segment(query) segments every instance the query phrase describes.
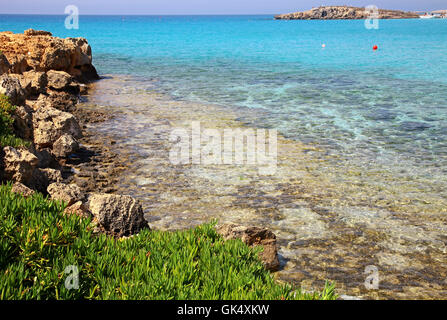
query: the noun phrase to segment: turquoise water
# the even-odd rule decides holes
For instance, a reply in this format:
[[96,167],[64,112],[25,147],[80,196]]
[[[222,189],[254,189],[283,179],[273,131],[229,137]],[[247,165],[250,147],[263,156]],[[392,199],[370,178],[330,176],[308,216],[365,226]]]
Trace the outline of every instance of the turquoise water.
[[[447,131],[447,20],[380,20],[380,30],[366,30],[363,21],[274,21],[271,16],[119,17],[80,16],[80,30],[65,30],[63,16],[0,16],[0,30],[19,32],[29,28],[48,30],[61,37],[86,37],[92,46],[95,65],[101,75],[117,75],[98,82],[83,107],[115,112],[117,119],[93,125],[100,141],[115,141],[113,149],[129,166],[116,185],[118,193],[130,194],[140,200],[153,228],[173,230],[199,224],[214,218],[220,221],[268,227],[277,235],[281,258],[285,265],[279,276],[283,280],[297,282],[306,288],[322,285],[328,279],[337,281],[337,292],[376,298],[428,299],[445,298],[446,293]],[[201,118],[208,124],[227,125],[233,117],[251,126],[278,128],[285,137],[322,147],[314,148],[280,138],[278,169],[275,175],[266,177],[249,167],[172,166],[168,161],[169,133],[173,125]],[[364,268],[369,265],[379,266],[380,274],[380,292],[364,290]],[[380,50],[373,52],[372,46],[377,44]]]
[[[446,175],[447,169],[447,20],[381,20],[378,31],[365,29],[364,21],[276,21],[267,16],[80,16],[80,30],[65,30],[63,16],[42,16],[0,15],[0,29],[21,32],[28,28],[50,30],[55,36],[66,37],[82,36],[88,39],[93,49],[95,66],[101,74],[123,74],[137,76],[143,84],[150,80],[162,92],[176,98],[216,104],[241,109],[241,120],[258,126],[278,128],[285,136],[306,142],[322,145],[326,150],[353,159],[362,159],[366,162],[400,163],[404,161],[422,172],[429,170],[429,175]],[[257,109],[254,114],[243,112],[244,108]],[[377,53],[372,50],[373,44],[379,46]]]

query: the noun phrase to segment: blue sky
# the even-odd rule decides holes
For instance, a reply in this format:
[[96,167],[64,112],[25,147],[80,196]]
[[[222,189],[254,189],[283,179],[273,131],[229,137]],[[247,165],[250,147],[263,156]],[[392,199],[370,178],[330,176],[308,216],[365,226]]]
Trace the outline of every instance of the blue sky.
[[342,5],[346,4],[356,6],[376,5],[380,8],[411,10],[424,10],[447,9],[447,0],[365,0],[361,1],[355,0],[285,0],[118,0],[38,0],[0,0],[0,13],[55,14],[64,14],[64,6],[72,4],[78,6],[81,14],[116,14],[120,15],[131,14],[213,14],[266,14],[283,13],[309,9],[314,6],[325,5]]

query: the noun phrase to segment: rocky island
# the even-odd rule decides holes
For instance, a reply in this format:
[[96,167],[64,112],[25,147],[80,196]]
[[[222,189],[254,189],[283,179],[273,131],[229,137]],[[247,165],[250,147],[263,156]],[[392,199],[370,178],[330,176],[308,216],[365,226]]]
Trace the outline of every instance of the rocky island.
[[[342,6],[320,6],[307,11],[276,15],[274,19],[281,20],[334,20],[341,19],[345,20],[352,19],[366,19],[370,16],[370,12],[366,9],[362,7]],[[378,15],[378,19],[407,19],[420,18],[417,13],[394,10],[379,9]]]

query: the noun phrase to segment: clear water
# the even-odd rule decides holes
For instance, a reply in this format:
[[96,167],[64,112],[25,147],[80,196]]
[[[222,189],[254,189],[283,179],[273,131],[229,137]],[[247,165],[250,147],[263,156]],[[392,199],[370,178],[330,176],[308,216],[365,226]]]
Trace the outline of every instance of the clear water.
[[[142,200],[146,214],[161,219],[150,222],[157,228],[175,229],[201,223],[211,217],[224,221],[260,225],[273,229],[278,236],[281,256],[287,262],[280,278],[302,284],[309,280],[336,280],[338,292],[380,298],[444,298],[447,293],[447,258],[446,254],[447,196],[447,20],[381,20],[379,30],[366,30],[363,21],[274,21],[271,16],[166,16],[160,17],[126,16],[80,16],[80,30],[65,30],[63,16],[0,16],[0,30],[19,32],[29,28],[48,30],[61,37],[86,37],[92,45],[95,65],[100,73],[115,75],[96,84],[95,92],[85,107],[118,112],[115,121],[94,125],[99,137],[112,136],[122,157],[129,160],[129,167],[118,188]],[[276,128],[280,131],[278,173],[272,177],[262,177],[248,168],[173,167],[167,160],[170,126],[198,119],[217,127],[242,125]],[[363,272],[366,265],[377,265],[381,273],[381,287],[379,292],[365,290]],[[373,44],[379,46],[377,53],[372,50]]]
[[[355,157],[368,155],[367,161],[406,161],[422,169],[438,167],[437,174],[445,174],[447,162],[447,20],[392,20],[380,21],[379,30],[366,30],[363,21],[276,21],[267,16],[80,16],[80,30],[68,30],[64,28],[64,16],[44,16],[0,15],[0,29],[21,32],[28,28],[50,30],[55,36],[68,37],[84,36],[88,39],[93,48],[95,64],[100,73],[135,75],[144,80],[155,80],[159,90],[172,96],[188,100],[219,104],[230,107],[255,108],[265,111],[264,116],[253,118],[241,116],[241,120],[255,125],[278,128],[285,136],[307,142],[322,144],[330,151]],[[373,52],[372,45],[379,45],[379,51]]]

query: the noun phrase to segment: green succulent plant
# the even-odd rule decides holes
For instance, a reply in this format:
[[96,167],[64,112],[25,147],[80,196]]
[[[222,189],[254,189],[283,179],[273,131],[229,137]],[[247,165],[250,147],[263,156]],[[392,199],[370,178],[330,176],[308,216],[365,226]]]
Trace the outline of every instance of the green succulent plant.
[[[239,240],[224,241],[216,232],[212,222],[190,230],[173,232],[154,231],[146,230],[130,238],[118,239],[104,235],[95,235],[92,230],[91,220],[64,214],[65,204],[48,200],[39,193],[27,198],[11,192],[11,184],[0,185],[0,299],[130,299],[134,300],[147,299],[163,300],[176,299],[240,299],[245,300],[268,299],[335,299],[334,288],[330,284],[320,293],[304,293],[288,284],[280,284],[264,268],[258,257],[259,249],[250,248]],[[68,266],[77,266],[79,274],[79,286],[74,289],[65,285],[68,276],[65,272]]]

